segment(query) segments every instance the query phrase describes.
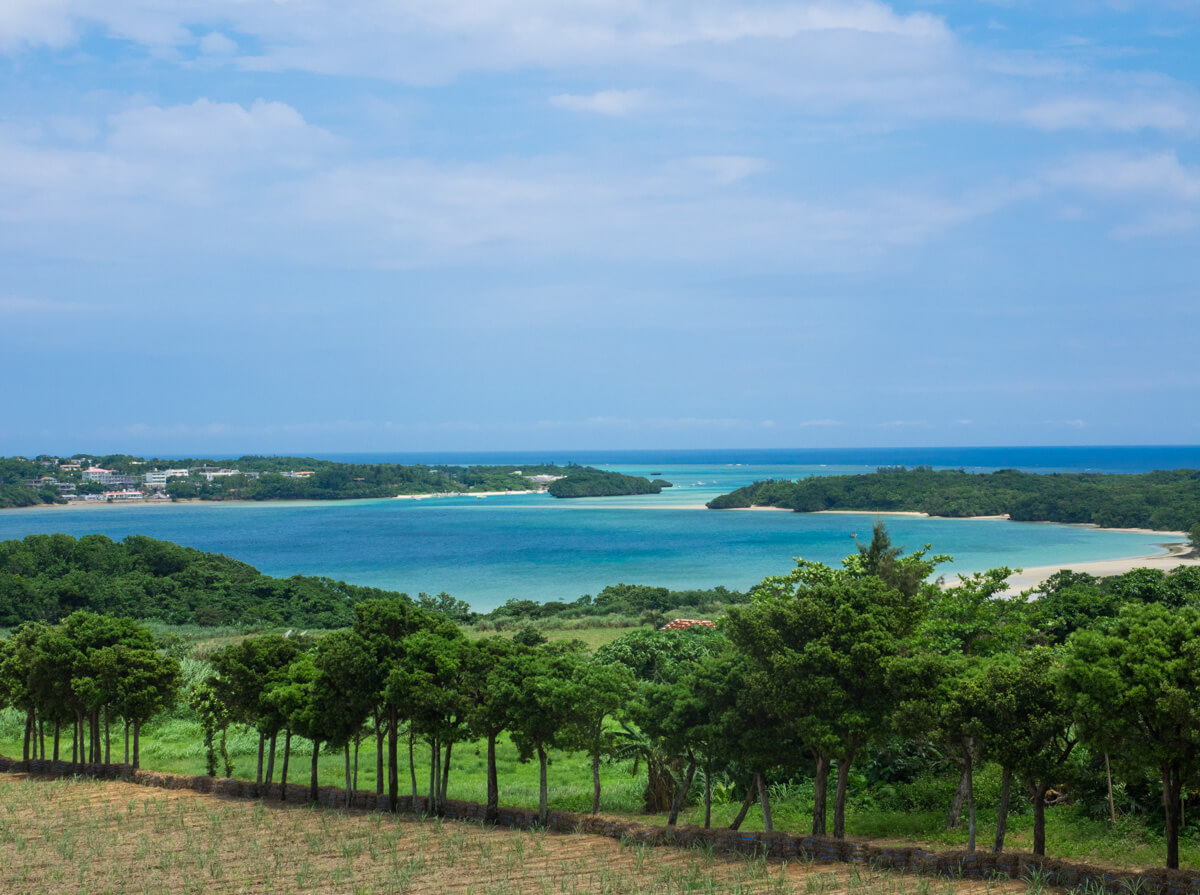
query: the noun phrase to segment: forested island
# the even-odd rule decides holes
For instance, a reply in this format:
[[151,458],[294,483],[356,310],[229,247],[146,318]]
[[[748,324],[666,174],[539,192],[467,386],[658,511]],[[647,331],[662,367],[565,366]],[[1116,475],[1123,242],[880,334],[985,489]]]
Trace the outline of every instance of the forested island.
[[775,507],[802,512],[841,510],[889,512],[918,512],[940,517],[1009,516],[1012,520],[1094,524],[1103,527],[1187,531],[1200,522],[1200,470],[1184,469],[1137,474],[1108,474],[1072,473],[1032,474],[1009,469],[990,473],[969,473],[962,470],[936,470],[928,466],[882,468],[873,473],[858,475],[815,476],[794,481],[764,480],[715,498],[706,505],[711,509]]
[[0,458],[0,509],[77,501],[121,501],[146,499],[199,500],[335,500],[454,494],[481,494],[546,491],[556,497],[608,496],[657,493],[671,484],[573,464],[495,465],[421,465],[345,463],[308,457],[264,456],[249,455],[233,459],[189,458],[142,458],[123,454],[100,456],[79,454],[72,457]]
[[551,482],[547,489],[552,496],[564,498],[618,496],[645,494],[658,494],[665,488],[673,486],[670,482],[660,479],[655,480],[587,467],[568,467],[564,477]]

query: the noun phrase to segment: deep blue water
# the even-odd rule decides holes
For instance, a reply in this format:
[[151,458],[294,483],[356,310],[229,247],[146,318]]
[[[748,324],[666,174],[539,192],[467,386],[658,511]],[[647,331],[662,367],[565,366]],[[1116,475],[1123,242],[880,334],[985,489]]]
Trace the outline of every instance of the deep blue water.
[[1200,468],[1200,446],[1010,446],[1002,447],[906,447],[694,450],[467,452],[350,453],[317,455],[346,462],[385,463],[510,464],[571,461],[587,465],[694,465],[707,466],[731,464],[766,466],[835,466],[873,469],[883,466],[928,464],[937,467],[982,470],[1009,468],[1042,472],[1112,472],[1131,473],[1180,468]]
[[[743,590],[770,574],[787,572],[796,556],[833,563],[854,550],[853,534],[869,535],[872,518],[852,515],[807,515],[778,511],[706,511],[701,506],[711,497],[758,479],[855,472],[881,465],[926,463],[951,467],[1132,471],[1200,464],[1200,448],[975,448],[969,449],[891,449],[842,451],[598,452],[592,454],[340,455],[365,462],[520,463],[556,459],[604,465],[641,475],[659,472],[676,485],[659,495],[562,501],[544,494],[475,498],[246,504],[170,504],[158,506],[105,506],[7,511],[0,513],[0,538],[20,537],[32,532],[103,533],[115,538],[140,533],[234,556],[274,575],[313,574],[413,593],[445,590],[486,610],[511,597],[569,600],[621,581],[681,587],[729,586]],[[949,520],[886,516],[894,541],[913,549],[931,542],[934,552],[953,554],[955,573],[1000,565],[1027,567],[1156,553],[1166,536],[997,520]]]

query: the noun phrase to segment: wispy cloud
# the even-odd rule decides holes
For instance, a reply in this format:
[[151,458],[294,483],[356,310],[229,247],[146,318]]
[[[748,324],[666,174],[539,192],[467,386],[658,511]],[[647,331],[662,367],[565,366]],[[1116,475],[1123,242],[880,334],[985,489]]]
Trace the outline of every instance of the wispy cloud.
[[51,315],[90,313],[98,312],[104,309],[81,301],[57,300],[31,297],[19,295],[0,296],[0,315],[46,315],[48,323]]
[[622,116],[645,107],[648,95],[642,90],[603,90],[588,95],[562,94],[551,96],[549,101],[552,105],[572,111],[594,113],[611,116]]

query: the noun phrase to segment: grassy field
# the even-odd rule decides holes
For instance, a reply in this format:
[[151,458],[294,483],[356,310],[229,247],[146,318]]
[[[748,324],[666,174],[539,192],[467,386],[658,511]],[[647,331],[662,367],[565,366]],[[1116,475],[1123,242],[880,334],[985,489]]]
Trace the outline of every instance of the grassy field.
[[124,783],[33,779],[18,775],[0,775],[0,890],[9,893],[239,893],[262,892],[383,893],[461,892],[470,893],[802,893],[809,895],[983,895],[1027,891],[1022,881],[967,882],[876,872],[864,867],[769,863],[761,859],[727,858],[699,851],[628,845],[603,837],[487,828],[478,825],[225,799],[186,791],[155,790]]
[[[966,847],[967,830],[946,831],[944,817],[957,779],[950,775],[908,785],[903,811],[879,796],[879,788],[853,779],[847,809],[847,829],[851,837],[943,849]],[[1115,826],[1069,805],[1047,811],[1047,853],[1052,857],[1122,869],[1161,867],[1166,852],[1163,837],[1140,818],[1120,818]],[[186,776],[205,773],[205,755],[200,725],[183,709],[175,716],[147,725],[142,734],[142,767]],[[586,755],[552,752],[549,773],[551,809],[580,812],[591,811],[591,769]],[[601,812],[649,823],[665,823],[665,817],[640,814],[644,766],[635,777],[631,761],[601,764]],[[501,804],[520,808],[537,805],[537,764],[519,762],[516,749],[505,736],[498,745],[498,768]],[[484,743],[461,743],[453,751],[449,798],[481,802],[487,789]],[[245,634],[235,629],[161,627],[155,631],[160,638],[175,638],[177,653],[184,658],[185,670],[199,675],[204,654]],[[803,832],[811,825],[812,783],[772,786],[772,803],[776,829]],[[977,779],[980,846],[989,847],[994,828],[994,805],[1000,777],[995,766],[984,766]],[[257,758],[257,734],[234,726],[227,742],[236,778],[254,779]],[[21,757],[23,716],[12,710],[0,712],[0,754]],[[726,826],[738,810],[744,793],[718,784],[714,791],[713,824]],[[1009,822],[1008,848],[1027,851],[1031,845],[1032,815],[1018,805]],[[547,630],[555,638],[579,637],[593,647],[629,632],[630,628],[603,628]],[[1180,855],[1183,867],[1200,867],[1200,824],[1192,823],[1181,834]],[[289,782],[307,783],[311,752],[309,742],[295,738]],[[365,739],[361,747],[357,788],[375,789],[374,739]],[[343,756],[323,753],[318,764],[321,785],[344,785]],[[418,741],[415,752],[418,793],[428,791],[428,753]],[[703,807],[694,803],[684,809],[680,823],[703,824]],[[410,792],[406,739],[401,745],[401,793]],[[762,829],[761,813],[755,807],[742,827],[752,831]],[[120,733],[113,732],[114,757],[121,760]],[[275,770],[277,780],[283,753],[281,741]]]

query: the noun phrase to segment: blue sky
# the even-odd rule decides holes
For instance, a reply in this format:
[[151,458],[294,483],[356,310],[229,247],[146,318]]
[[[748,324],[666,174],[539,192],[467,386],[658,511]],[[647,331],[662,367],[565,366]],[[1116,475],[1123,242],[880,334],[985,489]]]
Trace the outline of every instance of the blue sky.
[[72,451],[188,452],[1200,443],[1200,0],[1080,0],[929,3],[637,0],[3,0],[0,24],[0,453]]

